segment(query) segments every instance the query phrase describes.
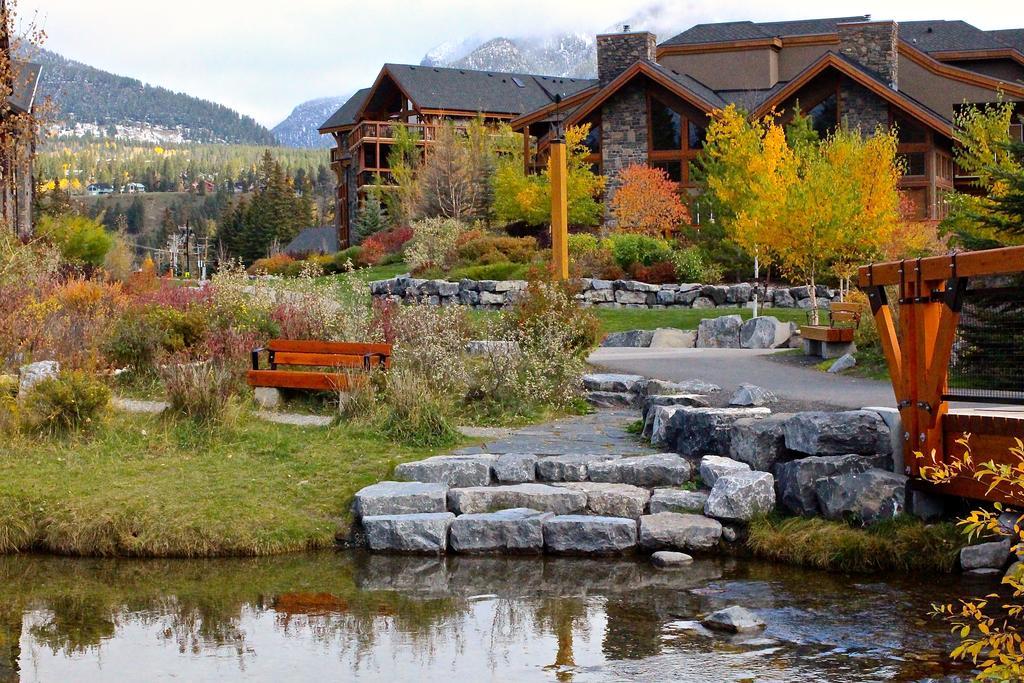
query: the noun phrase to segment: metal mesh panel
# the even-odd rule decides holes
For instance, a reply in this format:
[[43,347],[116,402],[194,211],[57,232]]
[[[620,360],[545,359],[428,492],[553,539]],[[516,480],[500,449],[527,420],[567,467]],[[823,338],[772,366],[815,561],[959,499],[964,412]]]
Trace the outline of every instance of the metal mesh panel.
[[1013,277],[981,278],[972,280],[966,292],[949,368],[947,398],[958,400],[1009,403],[1024,403],[1024,277],[1018,275]]

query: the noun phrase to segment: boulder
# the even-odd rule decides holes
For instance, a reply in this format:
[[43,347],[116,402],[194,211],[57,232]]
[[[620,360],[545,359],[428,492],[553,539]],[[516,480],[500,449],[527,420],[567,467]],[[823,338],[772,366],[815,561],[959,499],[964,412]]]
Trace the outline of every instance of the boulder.
[[622,304],[645,305],[647,302],[647,293],[640,291],[632,291],[622,289],[624,290],[616,290],[614,297],[616,303]]
[[450,487],[486,486],[492,482],[492,468],[496,455],[487,455],[450,455],[436,456],[418,461],[399,464],[395,469],[395,477],[401,480],[444,484]]
[[647,381],[644,376],[636,375],[597,373],[583,376],[584,389],[588,391],[623,392],[638,394],[644,391]]
[[729,449],[729,456],[733,459],[750,465],[751,469],[762,471],[771,471],[774,465],[787,456],[783,426],[792,414],[780,413],[758,419],[750,418],[742,418],[733,422],[730,428]]
[[751,284],[747,283],[740,283],[728,287],[726,299],[727,303],[737,304],[742,305],[752,300],[753,288]]
[[749,465],[745,463],[725,457],[712,455],[707,455],[702,458],[700,462],[699,472],[702,480],[705,485],[710,488],[714,486],[715,482],[722,476],[738,472],[749,472],[751,469]]
[[282,403],[282,395],[279,389],[271,387],[256,387],[254,390],[254,400],[261,410],[276,410]]
[[505,453],[497,457],[492,466],[493,471],[496,481],[502,484],[512,484],[535,481],[535,467],[537,456],[530,453]]
[[791,514],[810,516],[820,513],[815,483],[820,479],[841,474],[863,472],[873,467],[870,458],[853,454],[840,456],[813,456],[776,464],[772,471],[775,477],[777,498],[782,508]]
[[[694,304],[700,295],[700,288],[686,289],[681,288],[675,292],[674,303],[681,306],[691,306],[698,307]],[[707,300],[711,305],[708,307],[714,307],[713,301]]]
[[716,307],[716,305],[712,299],[702,296],[697,296],[692,302],[691,306],[695,309],[712,309]]
[[1005,567],[1010,558],[1011,544],[1010,538],[995,542],[989,542],[968,546],[961,549],[960,556],[961,567],[965,570],[990,569],[1000,570]]
[[363,488],[355,494],[354,501],[355,513],[359,516],[403,515],[421,513],[437,513],[446,511],[446,493],[448,488],[445,484],[432,483],[384,481]]
[[741,384],[739,388],[731,395],[729,402],[729,406],[740,407],[763,406],[776,400],[775,394],[761,387],[750,384]]
[[787,289],[778,289],[772,291],[772,303],[774,307],[783,308],[793,308],[796,304],[795,299]]
[[715,318],[704,319],[698,324],[697,340],[696,344],[697,348],[739,348],[740,344],[739,332],[743,322],[740,315],[729,315]]
[[705,285],[701,287],[700,292],[702,296],[713,301],[716,306],[724,305],[727,301],[728,293],[728,287],[719,285]]
[[945,496],[917,489],[910,489],[907,494],[907,512],[923,521],[930,522],[938,521],[944,517],[947,505],[947,500]]
[[864,410],[837,412],[809,412],[797,413],[786,422],[784,428],[786,448],[811,455],[874,454],[891,454],[891,445],[889,429],[877,412]]
[[646,382],[645,389],[647,395],[700,395],[714,393],[721,390],[720,386],[698,379],[692,379],[676,382],[657,379],[651,379]]
[[619,553],[635,548],[637,540],[637,524],[635,520],[623,518],[579,515],[561,515],[547,518],[543,523],[543,531],[545,547],[549,552],[569,554],[612,554]]
[[694,348],[696,341],[696,332],[692,330],[684,330],[673,328],[659,328],[654,331],[649,344],[649,348]]
[[524,508],[516,508],[489,513],[474,513],[457,516],[452,523],[449,532],[449,543],[452,551],[465,553],[486,552],[500,552],[539,553],[543,551],[543,524],[552,514]]
[[362,518],[363,529],[369,548],[375,551],[383,551],[442,554],[446,551],[449,528],[455,518],[454,514],[447,512],[427,513],[366,516]]
[[794,332],[794,326],[788,322],[782,322],[773,316],[758,316],[750,319],[742,323],[739,333],[740,348],[753,349],[772,349],[785,347]]
[[770,415],[770,410],[764,407],[742,408],[704,408],[672,407],[661,410],[672,410],[671,414],[662,415],[661,437],[667,445],[674,446],[676,451],[683,455],[697,457],[707,454],[728,455],[731,426],[735,421],[745,418],[760,419]]
[[587,481],[589,468],[592,464],[619,457],[615,455],[575,453],[555,456],[546,456],[538,458],[535,467],[537,480],[549,482],[574,482]]
[[649,330],[631,330],[608,334],[601,343],[601,347],[649,347],[656,332]]
[[658,488],[653,491],[648,506],[649,513],[654,514],[664,512],[687,513],[695,513],[702,514],[708,495],[707,491],[688,491],[676,488]]
[[644,487],[667,486],[675,486],[687,482],[692,477],[692,465],[673,452],[653,455],[640,456],[595,462],[589,465],[589,479],[596,482],[621,483]]
[[581,511],[585,508],[587,501],[586,493],[543,484],[531,483],[522,484],[449,489],[447,499],[449,509],[458,514],[480,513],[515,508],[526,508],[563,515]]
[[616,409],[623,408],[631,408],[636,407],[640,397],[636,394],[625,392],[590,391],[585,393],[585,398],[590,405],[596,408]]
[[704,396],[696,394],[679,394],[675,395],[650,395],[644,400],[640,418],[644,421],[643,438],[650,439],[653,432],[654,424],[653,408],[661,406],[709,407],[709,402]]
[[817,480],[815,484],[819,507],[826,518],[835,520],[842,519],[854,519],[868,524],[894,518],[905,510],[907,476],[879,469],[869,469],[862,472],[853,472],[831,476]]
[[665,569],[674,569],[683,567],[693,563],[693,558],[689,555],[681,552],[669,551],[656,551],[651,556],[651,562],[655,567]]
[[30,389],[45,379],[54,378],[59,375],[61,366],[59,362],[50,360],[52,361],[40,361],[24,365],[19,368],[19,385],[18,394],[19,398],[23,398]]
[[652,494],[646,489],[626,484],[595,482],[570,482],[556,485],[583,492],[587,495],[586,512],[591,515],[637,519],[643,515]]
[[639,543],[643,549],[650,550],[666,549],[675,550],[706,550],[714,547],[718,544],[722,531],[722,525],[716,520],[697,514],[685,514],[670,512],[663,512],[640,517]]
[[775,506],[774,478],[770,473],[750,471],[733,473],[719,477],[712,488],[705,505],[704,512],[707,516],[726,521],[748,522],[756,516],[771,512]]
[[757,632],[765,628],[765,622],[752,612],[740,606],[732,606],[715,612],[702,619],[701,624],[710,629],[731,633],[744,633]]
[[851,369],[856,366],[856,359],[852,354],[848,353],[843,355],[833,362],[829,368],[827,372],[835,374]]

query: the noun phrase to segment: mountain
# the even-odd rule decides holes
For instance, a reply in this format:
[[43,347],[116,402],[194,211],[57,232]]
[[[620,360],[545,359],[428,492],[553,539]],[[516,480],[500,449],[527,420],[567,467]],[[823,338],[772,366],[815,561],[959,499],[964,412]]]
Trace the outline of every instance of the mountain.
[[332,146],[333,140],[331,136],[321,136],[317,131],[318,127],[348,100],[351,95],[340,97],[325,97],[304,102],[295,107],[289,116],[273,128],[272,132],[280,144],[291,147],[308,148],[326,148]]
[[571,33],[547,37],[510,38],[498,37],[483,42],[467,41],[457,45],[445,44],[428,52],[421,62],[422,65],[538,74],[543,75],[588,78],[596,74],[596,43],[593,35]]
[[39,50],[31,55],[31,60],[44,65],[38,93],[43,97],[49,97],[55,106],[55,132],[60,137],[82,137],[89,135],[153,143],[182,142],[212,142],[269,145],[276,144],[272,133],[253,119],[220,104],[144,83],[136,79],[116,75],[64,57],[48,50]]

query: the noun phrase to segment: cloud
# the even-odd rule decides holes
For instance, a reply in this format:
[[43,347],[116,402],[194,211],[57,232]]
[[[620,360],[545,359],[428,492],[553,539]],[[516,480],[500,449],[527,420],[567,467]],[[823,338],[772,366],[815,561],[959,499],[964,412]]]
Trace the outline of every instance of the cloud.
[[20,0],[18,10],[21,17],[37,16],[49,36],[46,48],[97,67],[225,104],[272,126],[286,116],[297,103],[317,97],[346,94],[371,83],[383,62],[418,63],[427,51],[440,43],[473,35],[521,37],[568,32],[599,33],[627,20],[636,28],[652,28],[663,38],[699,22],[750,19],[759,21],[871,13],[880,18],[962,18],[986,29],[1013,26],[1013,18],[1003,2],[958,2],[913,0],[896,3],[873,0],[791,0],[785,4],[727,0],[658,0],[631,6],[619,0],[519,0],[513,3],[488,0],[409,0],[387,3],[344,0],[179,0],[169,3],[62,0]]

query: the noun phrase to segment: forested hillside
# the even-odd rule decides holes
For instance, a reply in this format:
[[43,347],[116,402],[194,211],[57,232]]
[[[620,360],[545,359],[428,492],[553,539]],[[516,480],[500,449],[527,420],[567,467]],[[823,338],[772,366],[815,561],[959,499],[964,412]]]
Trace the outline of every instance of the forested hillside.
[[117,126],[119,136],[156,141],[171,139],[192,142],[218,142],[271,145],[276,142],[272,133],[249,116],[244,116],[225,106],[114,74],[65,58],[51,51],[41,50],[30,58],[44,65],[40,86],[40,95],[51,97],[56,109],[55,117],[62,134],[77,136],[92,133],[109,134]]

